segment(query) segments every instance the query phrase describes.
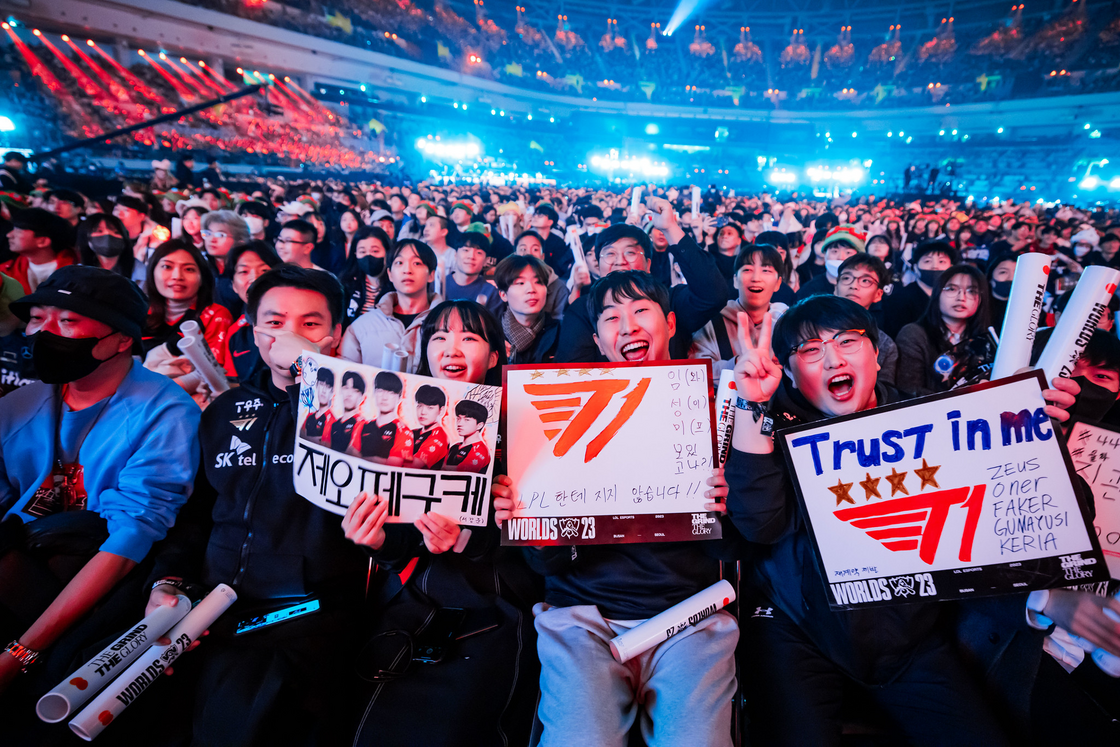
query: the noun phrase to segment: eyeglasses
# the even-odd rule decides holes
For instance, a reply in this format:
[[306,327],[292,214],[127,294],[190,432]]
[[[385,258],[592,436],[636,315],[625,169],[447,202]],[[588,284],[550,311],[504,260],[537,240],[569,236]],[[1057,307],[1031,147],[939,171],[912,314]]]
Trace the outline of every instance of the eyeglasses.
[[856,275],[849,273],[844,273],[838,279],[839,284],[847,286],[852,285],[856,285],[862,289],[869,289],[880,286],[878,280],[874,277],[870,275]]
[[980,295],[980,289],[973,285],[965,286],[960,286],[953,284],[943,286],[942,293],[946,295],[957,296],[963,294],[968,298],[978,298]]
[[278,245],[283,244],[287,244],[304,245],[314,243],[307,241],[301,241],[289,239],[277,238],[276,243]]
[[231,234],[221,231],[202,230],[201,234],[204,239],[213,238],[219,240],[223,240],[230,238]]
[[826,345],[832,343],[836,345],[836,350],[842,355],[850,355],[860,351],[863,347],[866,336],[866,330],[848,330],[839,332],[828,340],[815,338],[804,341],[792,351],[805,363],[814,363],[823,359]]
[[632,264],[636,262],[639,257],[644,258],[644,251],[638,248],[632,248],[621,252],[609,250],[601,252],[600,257],[600,262],[608,264],[617,264],[623,262],[627,264]]

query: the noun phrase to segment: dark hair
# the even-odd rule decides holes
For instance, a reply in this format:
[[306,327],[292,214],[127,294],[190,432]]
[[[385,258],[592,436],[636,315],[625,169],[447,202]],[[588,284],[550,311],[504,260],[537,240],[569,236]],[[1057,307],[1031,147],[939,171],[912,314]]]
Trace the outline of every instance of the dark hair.
[[466,300],[449,300],[442,302],[430,310],[422,325],[419,353],[420,359],[417,374],[427,376],[434,376],[428,364],[427,349],[432,336],[437,332],[448,331],[451,316],[457,316],[464,330],[483,337],[498,356],[497,364],[486,373],[485,385],[501,386],[501,370],[507,361],[504,333],[494,316],[484,307],[474,301]]
[[[199,229],[201,233],[201,218],[205,215],[210,212],[207,208],[199,205],[194,205],[185,209],[180,217],[181,221],[185,221],[186,215],[193,212],[198,215],[200,222]],[[183,233],[189,236],[184,227],[183,229]]]
[[[1076,288],[1072,288],[1059,295],[1054,301],[1051,310],[1060,314],[1064,312]],[[1109,296],[1107,304],[1109,311],[1113,314],[1120,311],[1120,298],[1114,293]]]
[[767,244],[744,245],[736,257],[732,273],[736,273],[744,266],[753,263],[756,258],[761,265],[772,267],[780,276],[785,277],[786,266],[778,250],[772,246]]
[[726,228],[732,228],[738,235],[741,241],[744,237],[743,229],[738,223],[734,222],[727,222],[724,226],[720,227],[716,230],[716,237]]
[[84,208],[86,201],[84,197],[76,191],[68,189],[56,189],[50,195],[59,201],[69,202],[78,208]]
[[858,267],[865,267],[874,274],[878,279],[879,288],[881,289],[891,282],[892,275],[890,271],[882,260],[872,255],[862,253],[858,253],[843,261],[839,267],[837,273],[838,278],[844,271]]
[[403,391],[403,384],[399,376],[394,373],[387,371],[380,371],[375,375],[373,388],[388,391],[400,395]]
[[166,299],[160,295],[154,278],[156,269],[161,261],[170,254],[179,251],[187,252],[198,268],[200,277],[200,283],[194,307],[200,313],[212,304],[215,281],[212,268],[198,249],[189,241],[182,239],[172,239],[155,248],[148,261],[145,287],[149,301],[149,310],[147,325],[149,329],[157,329],[164,323],[167,306]]
[[262,240],[251,240],[233,248],[227,257],[221,277],[232,280],[236,271],[236,266],[241,257],[247,253],[255,253],[271,270],[283,264],[283,262],[270,244]]
[[359,212],[353,208],[348,208],[338,213],[338,222],[339,230],[341,230],[341,218],[348,213],[358,222],[359,230],[366,225]]
[[4,160],[5,162],[14,160],[26,164],[28,159],[25,155],[17,151],[9,151],[4,154]]
[[940,353],[951,347],[948,342],[949,330],[945,323],[940,306],[940,298],[946,284],[954,278],[963,275],[969,277],[976,285],[980,293],[980,301],[976,312],[968,321],[961,339],[963,341],[984,335],[989,326],[990,303],[989,288],[987,281],[983,274],[973,266],[965,264],[956,264],[944,271],[933,287],[927,308],[917,322],[926,330],[930,340]]
[[127,208],[135,210],[145,215],[149,213],[149,204],[140,198],[129,195],[120,195],[115,199],[115,204]]
[[431,211],[428,219],[425,219],[425,223],[429,218],[438,218],[441,228],[448,231],[449,225],[449,221],[446,217],[439,215],[437,212]]
[[103,226],[117,232],[125,242],[125,249],[118,257],[117,266],[123,276],[131,278],[136,259],[131,250],[132,243],[127,230],[118,218],[108,213],[97,213],[87,217],[78,224],[76,243],[81,264],[97,267],[101,266],[97,253],[93,251],[89,244],[91,234]]
[[986,276],[988,281],[991,281],[994,272],[999,265],[1006,261],[1011,261],[1017,264],[1019,254],[1008,250],[997,255],[988,261]]
[[1116,337],[1114,332],[1109,332],[1098,328],[1093,330],[1091,337],[1082,352],[1080,360],[1086,364],[1120,372],[1120,340]]
[[499,291],[506,292],[526,268],[531,268],[541,284],[547,286],[549,277],[548,266],[542,261],[533,256],[513,254],[502,259],[495,267],[493,279]]
[[1038,230],[1039,235],[1046,234],[1050,234],[1057,235],[1060,231],[1058,227],[1051,225],[1044,225]]
[[318,230],[313,224],[306,220],[302,219],[294,219],[281,225],[280,230],[290,229],[296,231],[305,242],[309,241],[313,243],[316,242],[318,235]]
[[268,291],[280,287],[289,287],[313,291],[323,296],[330,312],[332,327],[341,323],[343,312],[344,292],[340,283],[331,273],[321,270],[308,269],[288,264],[282,264],[258,277],[249,288],[247,294],[246,308],[249,319],[254,323],[261,300]]
[[787,367],[793,350],[804,340],[821,337],[824,330],[842,331],[856,329],[863,329],[867,338],[878,352],[878,327],[870,313],[854,301],[833,295],[815,295],[800,301],[783,314],[774,327],[772,334],[772,350],[783,367]]
[[515,250],[517,246],[523,238],[530,237],[536,239],[541,246],[543,253],[544,241],[535,230],[530,229],[522,232],[516,237],[513,243]]
[[[383,229],[377,226],[370,226],[362,225],[351,239],[345,264],[342,270],[339,274],[339,278],[345,283],[355,282],[365,276],[358,263],[357,246],[361,241],[371,237],[377,239],[385,249],[387,259],[393,248],[393,241]],[[381,288],[387,288],[388,284],[386,278],[388,264],[387,261],[379,277]]]
[[458,249],[469,245],[481,250],[488,255],[490,254],[490,239],[484,234],[478,231],[468,231],[459,232],[454,243],[454,248],[457,252]]
[[608,293],[614,300],[623,299],[635,300],[647,299],[656,303],[667,317],[670,312],[670,298],[668,289],[658,280],[648,273],[634,270],[613,272],[599,279],[592,287],[590,297],[591,325],[596,326],[599,318],[603,313]]
[[959,254],[950,244],[944,241],[936,240],[925,241],[917,245],[912,252],[911,265],[916,269],[920,260],[925,256],[929,254],[942,254],[949,258],[952,265],[957,265],[959,262]]
[[456,403],[455,410],[456,416],[468,417],[479,423],[485,424],[489,416],[489,412],[486,406],[477,401],[464,399]]
[[414,399],[417,404],[429,406],[437,406],[441,407],[446,406],[447,402],[446,394],[438,387],[426,384],[419,387],[414,394]]
[[74,247],[74,229],[68,221],[49,211],[41,208],[26,208],[12,211],[11,222],[14,227],[32,232],[35,236],[49,238],[52,252],[57,255],[62,252]]
[[404,239],[394,244],[387,252],[385,265],[388,272],[397,257],[407,248],[411,248],[417,256],[425,265],[431,273],[435,272],[438,266],[438,260],[433,250],[425,242],[414,239]]
[[605,229],[597,235],[594,246],[596,260],[598,260],[603,249],[625,238],[632,238],[642,249],[647,259],[651,258],[653,253],[652,241],[646,232],[634,225],[619,223]]
[[325,383],[333,387],[335,382],[334,371],[327,367],[323,366],[318,369],[317,376],[317,383]]
[[366,389],[366,384],[360,373],[356,371],[346,371],[341,378],[341,386],[345,386],[350,383],[351,388],[358,390],[364,394]]
[[263,203],[255,199],[244,202],[237,206],[235,212],[241,215],[250,214],[258,217],[264,220],[271,220],[274,216],[270,208]]

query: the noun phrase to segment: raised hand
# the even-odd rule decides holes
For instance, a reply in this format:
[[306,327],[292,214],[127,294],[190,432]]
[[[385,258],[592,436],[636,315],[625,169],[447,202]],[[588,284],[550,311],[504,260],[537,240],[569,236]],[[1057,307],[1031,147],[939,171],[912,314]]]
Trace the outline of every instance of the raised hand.
[[661,229],[671,244],[677,244],[684,236],[684,232],[678,222],[671,203],[664,199],[651,196],[648,200],[648,205],[651,211],[653,227]]
[[752,342],[754,326],[746,312],[738,312],[738,340],[740,352],[737,357],[734,372],[734,379],[739,396],[754,402],[768,402],[781,383],[782,367],[771,351],[772,318],[769,313],[765,314],[758,335],[758,343]]

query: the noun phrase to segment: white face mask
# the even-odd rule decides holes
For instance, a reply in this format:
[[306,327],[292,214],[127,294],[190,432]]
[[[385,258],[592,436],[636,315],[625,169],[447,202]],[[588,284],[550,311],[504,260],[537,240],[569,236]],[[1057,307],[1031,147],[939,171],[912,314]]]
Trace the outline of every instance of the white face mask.
[[255,234],[262,233],[264,228],[264,220],[258,216],[250,215],[245,215],[243,218],[248,227],[250,234]]
[[1083,257],[1089,253],[1092,248],[1089,244],[1081,243],[1076,243],[1073,248],[1076,257]]
[[843,260],[831,259],[826,259],[825,264],[826,272],[828,276],[834,279],[838,277],[838,272],[840,267],[843,263]]

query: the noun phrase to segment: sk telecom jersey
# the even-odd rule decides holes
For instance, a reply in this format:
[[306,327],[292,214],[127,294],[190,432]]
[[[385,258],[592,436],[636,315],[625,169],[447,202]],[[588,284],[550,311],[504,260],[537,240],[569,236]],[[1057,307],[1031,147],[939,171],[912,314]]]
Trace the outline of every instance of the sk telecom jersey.
[[440,425],[427,430],[418,429],[413,432],[413,441],[414,457],[422,461],[426,467],[436,469],[438,464],[449,454],[448,439],[444,430]]
[[484,442],[480,441],[469,445],[461,444],[451,448],[446,463],[448,467],[454,467],[457,471],[466,472],[484,472],[490,460],[489,452]]
[[398,420],[394,420],[384,426],[380,426],[374,421],[370,421],[361,428],[358,440],[359,444],[359,453],[364,457],[390,458],[396,457],[406,461],[411,460],[413,456],[413,433]]

